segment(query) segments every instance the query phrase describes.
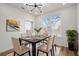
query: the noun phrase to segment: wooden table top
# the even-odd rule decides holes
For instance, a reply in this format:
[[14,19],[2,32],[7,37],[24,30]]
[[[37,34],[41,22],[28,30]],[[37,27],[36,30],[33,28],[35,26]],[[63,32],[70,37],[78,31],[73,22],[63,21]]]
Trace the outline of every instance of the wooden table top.
[[42,35],[38,36],[34,36],[21,38],[18,39],[22,40],[32,43],[37,43],[43,40],[46,40],[44,39],[51,37],[49,36],[45,36]]

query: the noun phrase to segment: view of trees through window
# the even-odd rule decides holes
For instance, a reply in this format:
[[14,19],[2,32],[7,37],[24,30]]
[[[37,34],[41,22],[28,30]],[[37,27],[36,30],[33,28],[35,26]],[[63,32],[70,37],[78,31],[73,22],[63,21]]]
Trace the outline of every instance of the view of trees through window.
[[61,22],[61,17],[59,16],[51,16],[50,18],[44,17],[42,23],[42,27],[49,30],[51,33],[51,31],[55,32],[60,30]]
[[60,17],[58,16],[52,16],[50,20],[51,20],[52,27],[55,29],[58,29],[61,24]]

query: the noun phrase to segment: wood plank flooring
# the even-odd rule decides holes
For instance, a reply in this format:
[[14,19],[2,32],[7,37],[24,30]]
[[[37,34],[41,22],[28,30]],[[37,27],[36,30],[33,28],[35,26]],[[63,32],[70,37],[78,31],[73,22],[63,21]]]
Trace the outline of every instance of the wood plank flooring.
[[[68,48],[60,46],[56,46],[56,50],[54,47],[55,55],[56,56],[75,56],[75,55],[74,51],[70,51]],[[40,52],[39,56],[46,56],[44,53]],[[13,52],[7,55],[8,56],[13,56]],[[26,56],[30,56],[27,54],[23,55]],[[49,53],[49,56],[51,56],[51,53]]]

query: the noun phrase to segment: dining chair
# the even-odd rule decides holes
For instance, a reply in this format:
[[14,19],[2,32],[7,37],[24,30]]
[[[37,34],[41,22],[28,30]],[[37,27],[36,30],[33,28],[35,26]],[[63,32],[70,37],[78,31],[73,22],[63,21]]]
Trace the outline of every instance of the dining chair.
[[32,30],[26,30],[26,35],[31,36],[32,36]]
[[39,51],[45,53],[46,53],[47,57],[48,55],[48,54],[51,50],[51,56],[52,54],[52,45],[54,40],[53,37],[49,37],[47,43],[48,44],[44,44],[38,47],[37,50],[37,57],[39,53]]
[[[22,45],[26,46],[30,44],[31,43],[21,40],[21,45]],[[21,34],[21,38],[28,38],[28,35],[26,33],[22,33],[24,34]]]
[[[44,36],[48,36],[48,32],[46,31],[45,31],[41,34]],[[47,37],[47,39],[41,42],[42,43],[46,43],[48,39]]]
[[54,50],[54,46],[56,51],[56,47],[54,43],[56,38],[56,35],[53,35],[53,39],[52,44],[53,55],[55,55]]
[[30,55],[30,48],[26,47],[22,45],[21,46],[18,38],[16,38],[12,37],[12,40],[14,52],[14,57],[17,53],[17,55],[21,56],[25,54],[25,53],[29,53],[29,57]]
[[[32,30],[26,30],[26,33],[21,34],[21,38],[28,38],[32,36]],[[27,46],[25,45],[29,45],[30,46],[28,42],[22,40],[21,44]]]

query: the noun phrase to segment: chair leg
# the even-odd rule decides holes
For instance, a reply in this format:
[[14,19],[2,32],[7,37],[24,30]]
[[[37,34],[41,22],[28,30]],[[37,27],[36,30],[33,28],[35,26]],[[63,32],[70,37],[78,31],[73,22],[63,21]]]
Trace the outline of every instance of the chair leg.
[[52,44],[53,55],[55,56],[54,50],[54,46]]
[[29,56],[31,56],[30,51],[29,52]]
[[48,53],[46,53],[46,56],[48,56]]
[[54,49],[53,47],[53,54],[55,57]]
[[39,50],[37,50],[37,57],[39,54]]
[[56,50],[56,45],[54,45],[55,47],[55,52]]
[[51,57],[52,55],[52,48],[51,50]]
[[13,55],[15,56],[16,53],[15,50]]

